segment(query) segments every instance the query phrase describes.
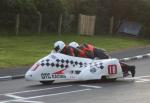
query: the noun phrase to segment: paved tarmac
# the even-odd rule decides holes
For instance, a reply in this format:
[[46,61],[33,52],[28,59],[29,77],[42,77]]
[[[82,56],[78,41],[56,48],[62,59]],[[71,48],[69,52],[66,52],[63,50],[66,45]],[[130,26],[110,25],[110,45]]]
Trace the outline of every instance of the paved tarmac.
[[150,103],[150,97],[149,99],[150,93],[150,88],[149,90],[150,84],[150,59],[146,58],[148,59],[144,59],[127,62],[130,64],[136,65],[137,69],[136,77],[134,78],[128,77],[130,78],[120,79],[119,80],[112,82],[113,81],[105,82],[100,81],[82,82],[74,82],[58,81],[51,85],[47,86],[41,85],[41,84],[37,82],[25,81],[24,79],[20,79],[8,81],[0,81],[0,103]]

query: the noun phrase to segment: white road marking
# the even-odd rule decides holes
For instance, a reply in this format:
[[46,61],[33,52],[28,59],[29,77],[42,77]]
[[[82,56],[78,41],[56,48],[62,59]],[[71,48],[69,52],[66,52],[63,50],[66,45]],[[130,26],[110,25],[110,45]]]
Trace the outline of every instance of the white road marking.
[[143,58],[143,55],[139,55],[137,56],[135,57],[139,59]]
[[48,88],[40,89],[32,90],[22,91],[18,92],[14,92],[10,93],[0,94],[1,95],[14,94],[18,94],[31,92],[35,92],[45,90],[49,90],[53,89],[62,88],[71,87],[73,85],[67,85],[65,86],[56,87]]
[[17,102],[21,103],[19,102],[24,103],[43,103],[45,102],[37,101],[33,101],[21,100],[15,100],[13,101]]
[[142,76],[131,78],[123,78],[126,80],[135,80],[136,83],[139,83],[150,82],[150,75],[146,75],[148,76]]
[[12,76],[4,76],[0,77],[0,79],[3,79],[12,78]]
[[131,59],[129,58],[123,58],[123,60],[127,61]]
[[91,89],[80,89],[82,90],[77,90],[73,91],[65,92],[53,94],[44,95],[31,97],[25,99],[32,99],[44,97],[50,96],[54,96],[63,94],[67,94],[80,92],[84,91],[93,90]]
[[55,96],[63,94],[66,94],[75,93],[79,92],[93,90],[91,89],[83,89],[79,90],[73,91],[58,93],[52,94],[42,95],[30,97],[16,100],[12,100],[4,101],[0,102],[1,103],[7,103],[15,101],[25,100],[24,101],[29,99],[33,99],[45,97]]
[[10,94],[18,94],[31,92],[35,92],[45,90],[49,90],[53,89],[64,88],[72,86],[73,85],[65,85],[67,86],[62,86],[49,88],[40,89],[32,90],[22,91],[18,92],[8,93],[5,95]]
[[138,79],[150,77],[150,75],[145,75],[147,76],[141,76],[128,78],[123,78],[126,79]]
[[143,76],[135,77],[135,79],[145,78],[150,77],[150,75],[146,75],[148,76]]
[[30,101],[22,99],[17,99],[19,100],[14,100],[4,101],[0,102],[1,103],[7,103],[18,102],[21,103],[19,102],[24,103],[43,103],[45,102],[37,101]]
[[25,99],[22,97],[18,96],[10,94],[8,94],[4,95],[15,99]]
[[134,81],[139,83],[142,82],[150,82],[150,79],[140,79],[136,81]]
[[150,56],[150,52],[149,54],[146,55]]
[[89,85],[79,85],[83,87],[88,87],[96,89],[103,88],[101,86],[97,86]]
[[[18,102],[27,103],[43,103],[45,102],[34,101],[30,101],[24,100],[25,98],[18,96],[10,94],[6,94],[8,95],[4,95],[15,99],[14,101]],[[0,103],[1,103],[1,102],[0,101]],[[2,103],[3,103],[3,102],[2,101]]]

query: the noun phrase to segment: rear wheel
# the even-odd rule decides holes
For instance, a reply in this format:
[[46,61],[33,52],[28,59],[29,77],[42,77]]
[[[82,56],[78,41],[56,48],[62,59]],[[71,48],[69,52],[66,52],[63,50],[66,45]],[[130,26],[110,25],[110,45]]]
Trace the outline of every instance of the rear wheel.
[[55,81],[53,80],[51,81],[40,81],[40,83],[42,83],[44,85],[50,85]]
[[106,76],[102,76],[101,79],[103,81],[104,81],[108,80]]
[[107,78],[107,76],[102,76],[101,79],[103,81],[116,81],[118,79],[116,78]]

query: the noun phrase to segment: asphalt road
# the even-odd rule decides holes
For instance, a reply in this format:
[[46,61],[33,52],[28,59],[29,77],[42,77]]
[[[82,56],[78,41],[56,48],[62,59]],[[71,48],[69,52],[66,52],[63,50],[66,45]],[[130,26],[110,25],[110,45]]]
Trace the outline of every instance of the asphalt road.
[[114,82],[110,81],[110,82],[95,81],[91,82],[61,82],[59,81],[49,86],[44,86],[37,82],[32,82],[26,81],[23,79],[14,80],[8,81],[0,81],[0,103],[150,103],[150,74],[150,59],[142,59],[140,60],[128,62],[128,64],[133,64],[137,66],[136,72],[136,76],[133,80],[131,77],[125,79],[121,79]]

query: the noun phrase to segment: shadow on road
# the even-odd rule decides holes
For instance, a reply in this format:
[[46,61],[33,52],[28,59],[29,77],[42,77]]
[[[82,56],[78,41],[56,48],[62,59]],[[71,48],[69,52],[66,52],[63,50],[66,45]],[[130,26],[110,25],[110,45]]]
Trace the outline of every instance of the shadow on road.
[[105,84],[109,85],[107,84],[112,85],[122,85],[134,83],[134,80],[128,80],[121,79],[117,80],[96,80],[82,81],[71,81],[61,82],[57,82],[55,83],[54,81],[54,83],[50,85],[46,85],[40,84],[41,83],[34,85],[36,84],[32,85],[30,85],[26,88],[40,88],[43,87],[41,88],[50,87],[60,86],[67,85],[82,85],[80,84],[84,85],[82,84],[89,85],[98,85],[96,84],[107,85]]

